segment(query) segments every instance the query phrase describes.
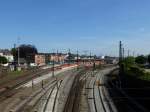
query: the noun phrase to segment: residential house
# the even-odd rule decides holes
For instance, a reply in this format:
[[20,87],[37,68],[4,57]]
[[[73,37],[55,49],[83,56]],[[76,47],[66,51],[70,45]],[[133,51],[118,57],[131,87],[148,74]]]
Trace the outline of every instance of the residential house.
[[54,61],[56,63],[62,63],[60,64],[64,63],[64,62],[66,58],[66,54],[58,53],[51,53],[49,58],[51,63],[52,62]]
[[47,57],[43,54],[36,54],[35,57],[35,64],[39,65],[37,66],[42,66],[46,64],[46,60],[45,57]]
[[4,56],[8,61],[10,63],[11,63],[15,60],[14,59],[13,55],[12,55],[10,50],[6,49],[0,49],[0,56]]

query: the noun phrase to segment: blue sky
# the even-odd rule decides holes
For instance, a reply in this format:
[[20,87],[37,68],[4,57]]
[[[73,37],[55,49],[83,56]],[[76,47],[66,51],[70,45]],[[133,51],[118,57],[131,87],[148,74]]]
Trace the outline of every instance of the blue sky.
[[90,51],[97,54],[118,55],[118,46],[119,40],[123,40],[125,48],[140,54],[145,53],[150,53],[150,49],[147,48],[150,44],[150,10],[149,3],[150,5],[150,0],[0,0],[0,48],[9,48],[13,47],[13,43],[17,43],[17,37],[21,37],[20,43],[26,43],[33,44],[37,47],[40,52],[49,52],[53,49],[63,51],[69,49],[69,48],[76,52],[77,48],[82,53],[86,50]]

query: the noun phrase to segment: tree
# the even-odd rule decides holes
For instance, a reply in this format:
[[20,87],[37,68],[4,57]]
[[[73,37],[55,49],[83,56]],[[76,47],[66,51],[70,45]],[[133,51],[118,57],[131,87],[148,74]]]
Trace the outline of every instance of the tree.
[[11,51],[12,56],[13,54],[14,60],[17,60],[17,49],[16,48],[12,48]]
[[[36,47],[32,45],[28,44],[28,45],[23,44],[19,46],[19,58],[24,58],[27,62],[28,63],[33,63],[34,62],[34,58],[35,54],[39,53],[38,52]],[[13,55],[14,55],[15,58],[14,58],[17,63],[18,55],[18,48],[15,48],[14,50],[14,48],[11,50]]]
[[135,58],[135,62],[138,64],[145,64],[147,60],[145,56],[141,55],[142,56],[139,56]]
[[8,61],[5,57],[1,56],[0,57],[0,64],[6,64]]
[[127,67],[128,65],[128,67],[133,65],[135,61],[135,58],[131,56],[130,56],[126,58],[125,58],[123,62],[124,62]]
[[150,65],[150,53],[147,58],[148,58],[148,62]]

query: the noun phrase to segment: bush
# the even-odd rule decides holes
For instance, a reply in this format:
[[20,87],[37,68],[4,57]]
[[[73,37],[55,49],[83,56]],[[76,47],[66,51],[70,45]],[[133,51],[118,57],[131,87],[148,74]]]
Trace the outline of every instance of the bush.
[[6,64],[8,61],[5,57],[1,56],[0,57],[0,64]]
[[145,56],[141,55],[142,56],[139,56],[135,58],[135,62],[138,64],[145,64],[147,60]]
[[138,77],[143,75],[144,74],[144,70],[136,66],[131,66],[129,70],[129,72],[133,75]]

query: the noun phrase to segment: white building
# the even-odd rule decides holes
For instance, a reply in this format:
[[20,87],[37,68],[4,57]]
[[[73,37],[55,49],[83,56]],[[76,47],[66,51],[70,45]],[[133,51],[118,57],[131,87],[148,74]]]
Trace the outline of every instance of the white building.
[[0,56],[6,57],[5,58],[9,61],[7,62],[11,62],[10,63],[14,61],[14,57],[13,56],[9,51],[10,50],[1,50],[0,52]]
[[14,60],[14,59],[13,55],[4,55],[4,57],[6,57],[8,61],[9,62],[13,62]]

